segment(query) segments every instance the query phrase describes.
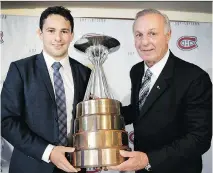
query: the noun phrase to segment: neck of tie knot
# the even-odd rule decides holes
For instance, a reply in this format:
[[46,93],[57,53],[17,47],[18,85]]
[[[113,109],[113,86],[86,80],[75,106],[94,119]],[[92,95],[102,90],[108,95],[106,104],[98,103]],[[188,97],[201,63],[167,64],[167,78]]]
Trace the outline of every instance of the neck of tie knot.
[[151,69],[147,69],[145,74],[144,78],[151,78],[151,77],[153,73],[149,70]]
[[60,62],[54,62],[52,66],[52,67],[55,71],[59,71],[60,67],[62,66]]

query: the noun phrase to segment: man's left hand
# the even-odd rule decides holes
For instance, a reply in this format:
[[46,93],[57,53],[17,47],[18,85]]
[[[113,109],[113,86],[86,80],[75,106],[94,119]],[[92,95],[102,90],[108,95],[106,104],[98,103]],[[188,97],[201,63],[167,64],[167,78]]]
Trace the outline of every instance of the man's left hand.
[[129,159],[119,165],[115,166],[112,166],[108,167],[108,169],[122,171],[134,171],[144,169],[144,168],[148,163],[149,161],[147,156],[146,153],[135,151],[130,152],[128,151],[120,150],[120,152],[121,156],[125,157],[129,157]]

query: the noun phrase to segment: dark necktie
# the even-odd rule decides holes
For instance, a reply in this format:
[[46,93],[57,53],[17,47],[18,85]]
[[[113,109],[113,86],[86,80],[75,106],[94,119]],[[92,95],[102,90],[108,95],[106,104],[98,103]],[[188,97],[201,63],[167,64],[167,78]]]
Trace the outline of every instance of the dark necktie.
[[146,99],[148,95],[150,89],[150,85],[152,73],[150,70],[151,69],[147,69],[144,76],[142,80],[141,87],[139,93],[139,109],[140,111],[142,107],[145,102]]
[[52,66],[52,67],[54,70],[53,76],[54,82],[55,93],[55,97],[57,108],[58,117],[59,135],[59,145],[67,146],[67,119],[66,104],[66,100],[64,86],[62,78],[60,73],[59,70],[61,66],[60,62],[54,62]]

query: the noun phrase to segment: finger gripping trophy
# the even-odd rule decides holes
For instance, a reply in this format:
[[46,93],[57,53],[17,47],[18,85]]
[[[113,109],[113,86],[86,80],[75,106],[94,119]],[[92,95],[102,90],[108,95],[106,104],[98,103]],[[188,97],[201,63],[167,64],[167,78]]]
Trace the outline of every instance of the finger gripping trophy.
[[128,134],[125,130],[124,120],[120,113],[120,107],[121,103],[113,98],[112,94],[110,93],[106,78],[102,66],[107,58],[108,54],[114,52],[119,49],[120,45],[119,41],[114,38],[108,36],[97,34],[86,34],[73,45],[78,50],[86,54],[94,67],[91,73],[83,102],[78,103],[76,111],[76,118],[74,122],[74,126],[73,145],[76,149],[73,155],[73,166],[81,168],[93,168],[106,169],[107,166],[117,165],[121,163],[125,160],[119,153],[119,149],[129,150],[128,143]]

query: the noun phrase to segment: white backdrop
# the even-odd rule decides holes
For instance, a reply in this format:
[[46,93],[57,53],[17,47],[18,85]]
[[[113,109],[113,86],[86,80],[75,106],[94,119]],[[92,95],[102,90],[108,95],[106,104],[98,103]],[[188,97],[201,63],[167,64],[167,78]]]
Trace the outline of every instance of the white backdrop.
[[[132,28],[133,20],[102,19],[96,18],[75,18],[75,26],[74,30],[75,35],[74,40],[69,49],[69,53],[71,57],[88,66],[91,65],[86,56],[75,50],[73,46],[74,42],[83,35],[89,33],[96,33],[105,34],[114,37],[119,40],[121,44],[120,48],[117,52],[110,54],[104,65],[104,68],[108,82],[115,99],[120,100],[124,106],[130,103],[130,84],[129,71],[133,65],[141,60],[138,56],[134,47],[134,42],[132,32]],[[1,79],[0,86],[1,88],[11,62],[41,52],[42,46],[41,42],[36,34],[39,24],[39,17],[19,16],[1,15],[2,23],[2,27],[0,32],[1,54]],[[185,60],[196,64],[206,71],[212,78],[212,48],[212,23],[184,22],[173,21],[171,24],[172,30],[172,38],[170,42],[170,48],[175,55]],[[2,162],[2,172],[7,173],[10,159],[13,147],[3,139],[2,144],[1,158]],[[202,173],[211,173],[212,166],[211,149],[203,156],[204,160],[203,163],[204,167]],[[131,125],[130,125],[125,127],[129,134],[129,144],[132,149],[133,147],[132,141],[134,137],[133,129]],[[91,173],[96,171],[89,170]]]

